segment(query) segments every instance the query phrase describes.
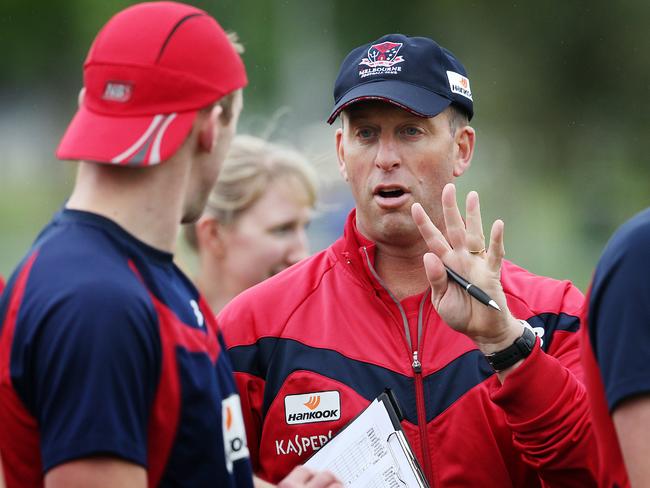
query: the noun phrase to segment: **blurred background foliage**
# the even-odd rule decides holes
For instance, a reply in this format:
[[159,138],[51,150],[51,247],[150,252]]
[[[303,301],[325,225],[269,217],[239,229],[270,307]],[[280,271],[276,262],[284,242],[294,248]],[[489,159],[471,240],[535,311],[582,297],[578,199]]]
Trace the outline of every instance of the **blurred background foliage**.
[[[213,14],[227,30],[237,31],[244,45],[249,78],[240,130],[291,144],[309,154],[323,177],[323,205],[311,229],[312,250],[321,249],[336,237],[352,201],[337,175],[333,141],[334,130],[323,122],[332,103],[331,92],[340,61],[354,47],[392,31],[432,37],[457,55],[469,71],[476,113],[472,123],[479,137],[472,169],[457,182],[461,195],[474,188],[480,192],[486,232],[492,219],[501,218],[506,222],[506,257],[537,273],[574,280],[584,291],[595,263],[611,232],[625,219],[650,203],[647,100],[650,90],[649,34],[650,4],[647,0],[598,1],[570,0],[490,2],[471,1],[233,0],[198,0],[193,3]],[[7,276],[43,224],[62,205],[74,181],[74,164],[56,162],[53,151],[75,109],[82,78],[81,66],[95,33],[112,14],[133,2],[122,0],[2,0],[0,7],[0,43],[3,57],[0,69],[0,274]]]

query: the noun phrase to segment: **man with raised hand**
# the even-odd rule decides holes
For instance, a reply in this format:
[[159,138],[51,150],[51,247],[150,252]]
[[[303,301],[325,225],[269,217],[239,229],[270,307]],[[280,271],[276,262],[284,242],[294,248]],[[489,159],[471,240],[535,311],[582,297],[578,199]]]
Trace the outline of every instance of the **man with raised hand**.
[[[328,122],[341,116],[342,126],[335,133],[340,172],[349,185],[356,203],[341,237],[335,244],[235,298],[219,316],[236,373],[254,470],[263,478],[275,481],[314,452],[387,387],[393,390],[404,411],[402,426],[431,486],[533,487],[538,486],[594,486],[596,469],[593,438],[578,353],[578,328],[582,294],[568,282],[537,276],[503,259],[503,223],[495,224],[486,250],[477,193],[467,196],[465,221],[458,210],[453,181],[470,168],[476,136],[469,122],[474,112],[472,92],[465,68],[452,53],[428,38],[391,34],[354,49],[343,62],[334,89],[335,105]],[[480,303],[449,278],[443,263],[486,292],[501,310]]]

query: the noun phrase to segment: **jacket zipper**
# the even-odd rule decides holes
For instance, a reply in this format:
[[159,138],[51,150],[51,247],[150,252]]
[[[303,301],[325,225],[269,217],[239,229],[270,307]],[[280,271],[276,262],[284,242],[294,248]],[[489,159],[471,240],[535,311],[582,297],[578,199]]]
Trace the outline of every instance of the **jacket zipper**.
[[[375,270],[370,260],[366,246],[362,246],[368,267],[374,277],[395,303],[399,310],[401,315],[409,351],[412,355],[412,361],[411,365],[415,376],[416,407],[421,444],[424,462],[424,473],[428,481],[433,487],[433,471],[430,456],[430,450],[428,438],[426,430],[426,413],[424,397],[422,371],[422,364],[419,358],[417,348],[413,347],[408,321],[404,310],[399,301],[386,286]],[[418,347],[421,347],[421,341],[424,304],[428,295],[425,293],[419,307],[418,320]]]
[[[424,396],[424,392],[422,372],[422,364],[418,356],[418,349],[413,350],[413,361],[412,366],[415,376],[416,407],[424,464],[423,468],[428,481],[433,487],[433,470],[429,442],[427,432],[426,410]],[[421,348],[421,341],[423,325],[423,315],[424,305],[429,293],[425,293],[420,303],[418,315],[418,343],[417,347]]]

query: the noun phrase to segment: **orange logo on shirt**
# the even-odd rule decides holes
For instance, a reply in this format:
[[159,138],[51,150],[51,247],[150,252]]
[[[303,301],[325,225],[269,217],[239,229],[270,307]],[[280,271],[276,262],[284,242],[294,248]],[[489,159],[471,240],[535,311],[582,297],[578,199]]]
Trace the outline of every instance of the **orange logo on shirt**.
[[229,431],[232,425],[233,418],[231,409],[228,405],[228,407],[226,407],[226,430]]
[[320,402],[320,396],[310,396],[308,402],[304,403],[304,404],[308,409],[313,410],[319,406]]

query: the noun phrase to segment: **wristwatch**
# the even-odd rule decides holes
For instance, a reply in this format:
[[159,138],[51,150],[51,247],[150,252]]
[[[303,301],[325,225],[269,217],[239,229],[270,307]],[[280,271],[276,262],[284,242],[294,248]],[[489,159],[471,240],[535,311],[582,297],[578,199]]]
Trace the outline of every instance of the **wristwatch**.
[[536,341],[536,335],[526,321],[520,320],[524,326],[523,334],[515,340],[513,344],[505,349],[490,354],[486,354],[485,357],[494,370],[497,372],[504,370],[510,367],[520,360],[530,356]]

